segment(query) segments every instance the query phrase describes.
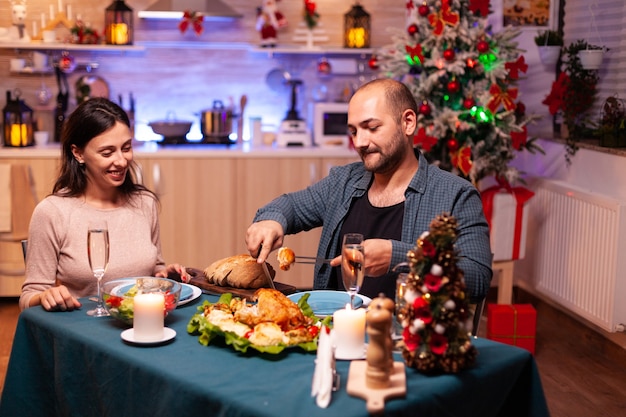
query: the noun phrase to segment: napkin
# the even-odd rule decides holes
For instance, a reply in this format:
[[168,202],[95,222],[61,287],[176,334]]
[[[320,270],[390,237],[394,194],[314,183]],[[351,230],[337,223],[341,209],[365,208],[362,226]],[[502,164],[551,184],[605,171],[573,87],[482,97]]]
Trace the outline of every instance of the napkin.
[[327,408],[330,403],[332,393],[335,367],[333,345],[333,331],[323,327],[320,332],[318,341],[317,356],[315,362],[315,367],[312,384],[312,396],[316,397],[316,404],[322,408]]

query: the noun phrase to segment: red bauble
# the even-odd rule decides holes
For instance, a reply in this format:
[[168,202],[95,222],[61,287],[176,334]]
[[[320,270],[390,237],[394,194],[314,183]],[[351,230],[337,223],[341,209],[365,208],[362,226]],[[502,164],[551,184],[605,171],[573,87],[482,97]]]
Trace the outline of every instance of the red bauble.
[[455,56],[455,52],[451,47],[450,49],[446,49],[443,53],[443,57],[448,61],[450,61],[454,60]]
[[66,52],[64,52],[62,56],[58,61],[58,65],[61,71],[65,73],[69,73],[73,72],[76,67],[76,63],[74,57],[70,55]]
[[457,139],[453,137],[447,140],[447,146],[451,151],[455,151],[457,150],[459,145]]
[[425,101],[419,106],[419,113],[425,116],[429,116],[430,115],[432,110],[430,105]]
[[424,5],[419,6],[418,11],[419,15],[423,17],[426,17],[429,13],[430,12],[429,8],[426,4],[422,4]]
[[475,106],[475,100],[472,98],[465,98],[463,101],[463,107],[468,110]]
[[522,116],[525,114],[526,110],[524,103],[520,102],[518,102],[516,106],[515,113],[518,115]]
[[488,51],[490,48],[489,43],[483,40],[484,41],[479,41],[477,44],[477,49],[480,53],[484,53]]
[[418,32],[418,26],[415,24],[411,24],[407,29],[408,32],[410,36],[417,34]]
[[461,87],[461,85],[459,81],[457,80],[452,80],[447,84],[447,88],[450,93],[456,93],[460,91]]
[[327,75],[331,73],[332,69],[330,64],[326,59],[322,59],[318,62],[317,66],[317,70],[320,75]]
[[379,67],[379,65],[378,60],[376,56],[373,56],[369,59],[368,64],[369,68],[373,70],[377,70]]

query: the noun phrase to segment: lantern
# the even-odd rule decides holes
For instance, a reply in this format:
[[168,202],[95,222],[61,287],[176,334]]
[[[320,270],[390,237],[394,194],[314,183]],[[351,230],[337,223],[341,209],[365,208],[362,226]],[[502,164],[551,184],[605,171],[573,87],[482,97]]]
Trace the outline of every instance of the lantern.
[[112,4],[105,9],[105,35],[107,44],[116,45],[133,45],[133,10],[125,4],[123,0],[115,0]]
[[360,4],[356,3],[344,16],[344,47],[349,48],[370,48],[370,16]]
[[15,91],[16,97],[14,101],[10,91],[6,92],[7,99],[7,103],[3,111],[4,135],[4,145],[10,147],[21,147],[34,145],[33,134],[33,110],[23,102],[25,101],[19,99],[20,95],[19,89]]

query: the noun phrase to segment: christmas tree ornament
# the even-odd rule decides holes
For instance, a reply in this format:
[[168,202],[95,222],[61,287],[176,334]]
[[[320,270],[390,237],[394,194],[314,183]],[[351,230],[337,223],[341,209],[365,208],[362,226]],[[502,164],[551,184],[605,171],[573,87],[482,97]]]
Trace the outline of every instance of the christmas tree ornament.
[[454,49],[450,48],[448,49],[446,49],[443,54],[444,58],[448,61],[451,61],[455,59],[455,53]]
[[526,107],[524,103],[520,102],[518,102],[516,106],[515,112],[517,116],[524,116],[526,112]]
[[483,40],[480,40],[476,45],[476,49],[481,53],[486,53],[490,48],[489,43]]
[[447,144],[448,149],[452,151],[456,151],[458,148],[459,144],[456,138],[452,137],[453,138],[448,139]]
[[68,52],[64,51],[58,61],[58,66],[61,71],[65,73],[71,73],[75,70],[76,66],[76,63],[74,57],[70,55],[69,54]]
[[379,65],[377,57],[374,55],[371,56],[368,62],[369,69],[376,70],[379,68]]
[[461,88],[461,84],[458,80],[454,79],[452,81],[448,82],[447,87],[448,91],[453,94],[459,92]]
[[463,106],[464,108],[469,110],[470,109],[475,105],[475,101],[473,98],[469,97],[463,100]]
[[330,63],[326,58],[322,58],[318,61],[317,66],[317,71],[319,75],[328,75],[332,72],[332,68]]
[[418,112],[426,117],[431,115],[432,109],[430,105],[427,101],[424,101],[419,107]]
[[430,12],[430,8],[425,4],[423,4],[418,7],[418,12],[420,16],[424,17],[428,16]]
[[410,35],[414,35],[418,33],[419,31],[418,26],[415,24],[411,24],[408,28],[407,30],[409,34]]

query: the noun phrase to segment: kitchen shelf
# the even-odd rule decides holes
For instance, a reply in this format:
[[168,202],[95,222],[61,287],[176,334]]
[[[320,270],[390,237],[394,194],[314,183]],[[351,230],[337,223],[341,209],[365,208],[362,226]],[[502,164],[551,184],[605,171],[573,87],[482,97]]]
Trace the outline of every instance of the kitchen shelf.
[[0,43],[0,49],[32,50],[65,51],[77,51],[100,52],[140,52],[145,50],[145,47],[138,45],[115,45],[93,44],[52,43],[48,43],[34,41],[30,42],[4,42]]
[[342,56],[365,56],[374,53],[374,48],[354,48],[332,47],[319,47],[307,48],[306,46],[298,45],[287,45],[271,48],[253,47],[250,52],[268,54],[269,58],[275,55],[309,55]]

